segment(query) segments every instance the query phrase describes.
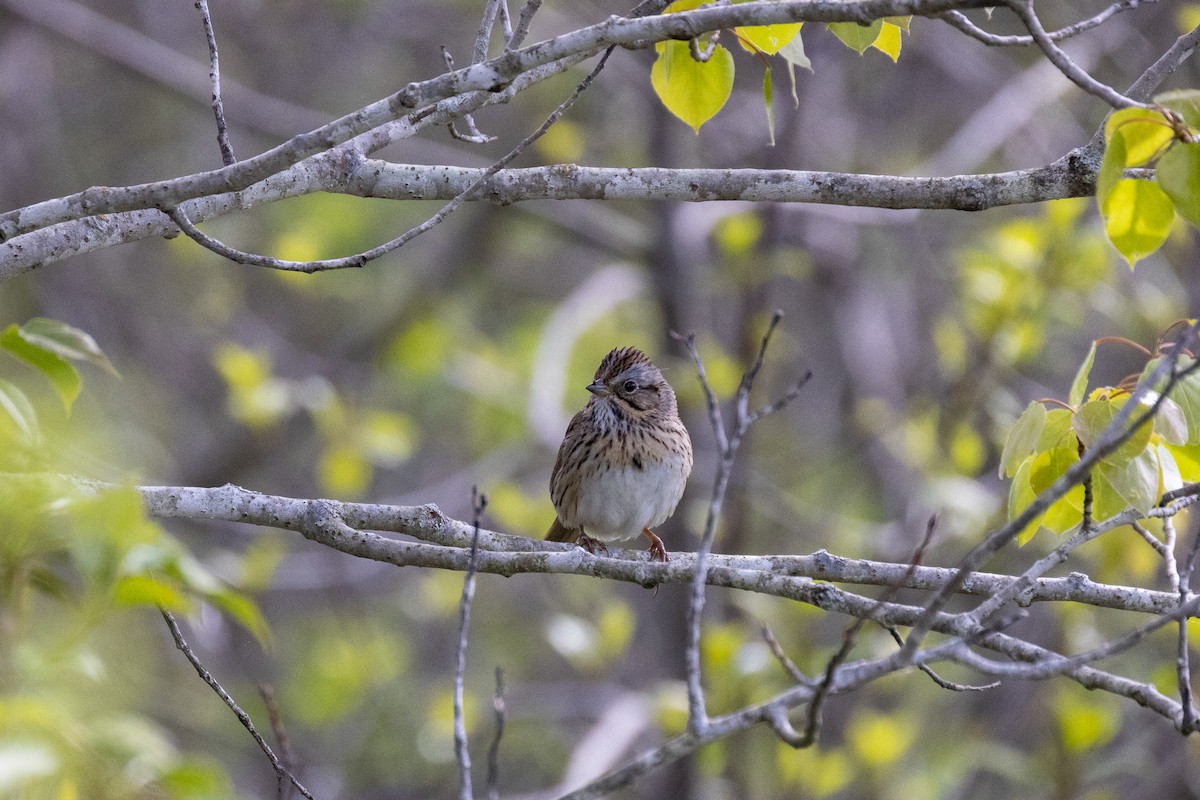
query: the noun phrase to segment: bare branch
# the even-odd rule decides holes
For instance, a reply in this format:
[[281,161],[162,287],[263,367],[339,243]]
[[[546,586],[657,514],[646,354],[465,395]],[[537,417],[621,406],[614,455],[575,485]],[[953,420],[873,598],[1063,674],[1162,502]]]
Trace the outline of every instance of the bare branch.
[[1115,109],[1130,107],[1139,107],[1148,108],[1147,105],[1122,94],[1111,87],[1093,78],[1084,70],[1078,67],[1062,49],[1058,47],[1045,30],[1033,7],[1033,0],[1008,0],[1007,4],[1021,20],[1030,33],[1033,40],[1051,62],[1055,64],[1065,76],[1085,91],[1103,100]]
[[456,652],[453,705],[454,731],[454,747],[460,770],[460,800],[473,800],[470,759],[463,705],[466,659],[471,611],[475,592],[479,547],[479,539],[481,516],[487,504],[487,498],[472,487],[473,536],[460,604],[460,618]]
[[277,776],[278,794],[282,799],[285,785],[289,783],[293,786],[308,800],[314,800],[309,792],[282,763],[258,732],[248,714],[244,711],[205,667],[186,641],[173,615],[164,608],[159,607],[160,612],[166,622],[177,647],[186,657],[198,674],[233,712],[241,724],[245,727],[259,747],[268,758]]
[[300,262],[276,258],[237,250],[202,232],[192,223],[178,206],[164,206],[163,210],[180,229],[194,241],[213,252],[237,263],[305,273],[359,267],[402,246],[418,236],[437,226],[466,201],[484,182],[523,152],[527,147],[546,133],[589,86],[604,67],[612,51],[608,49],[591,72],[577,85],[575,89],[546,119],[540,127],[492,165],[429,219],[386,243],[348,257]]
[[493,697],[493,707],[495,722],[495,731],[488,751],[486,793],[488,800],[499,800],[499,748],[504,732],[507,715],[505,700],[504,670],[498,666],[495,671],[496,687]]
[[195,7],[200,10],[210,56],[210,68],[209,73],[211,88],[211,104],[217,127],[217,139],[223,162],[227,167],[237,161],[231,145],[223,107],[218,52],[217,44],[209,10],[207,0],[196,0]]
[[[696,346],[694,334],[683,337],[673,333],[675,338],[682,340],[694,363],[706,397],[710,418],[718,448],[719,459],[701,543],[696,553],[687,618],[688,636],[685,651],[689,713],[688,722],[689,732],[698,735],[703,733],[708,722],[700,666],[701,624],[704,610],[709,558],[715,533],[716,523],[720,516],[733,464],[742,439],[755,418],[748,410],[748,397],[761,367],[772,335],[783,316],[782,312],[776,309],[762,338],[756,359],[743,375],[735,397],[736,418],[731,434],[725,430],[720,406],[708,381],[702,359]],[[791,395],[775,405],[781,407],[796,394]]]
[[[959,11],[949,11],[938,17],[964,33],[989,46],[1027,46],[1035,43],[1031,36],[998,35],[987,32],[977,26]],[[1093,16],[1073,24],[1048,33],[1048,37],[1051,41],[1058,42],[1099,26],[1112,17],[1119,13],[1137,8],[1142,5],[1158,2],[1156,0],[1120,0]]]

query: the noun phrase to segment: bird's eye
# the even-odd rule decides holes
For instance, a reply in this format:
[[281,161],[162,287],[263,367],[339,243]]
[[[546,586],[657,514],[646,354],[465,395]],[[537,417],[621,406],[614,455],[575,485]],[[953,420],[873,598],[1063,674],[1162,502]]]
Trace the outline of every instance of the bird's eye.
[[623,390],[627,393],[632,393],[637,389],[637,385],[635,381],[631,379],[624,381],[622,386]]

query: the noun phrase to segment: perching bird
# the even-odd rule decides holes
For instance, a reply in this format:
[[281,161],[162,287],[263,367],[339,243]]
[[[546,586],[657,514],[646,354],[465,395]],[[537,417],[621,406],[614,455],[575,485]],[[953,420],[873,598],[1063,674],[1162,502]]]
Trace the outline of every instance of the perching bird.
[[587,389],[592,395],[583,409],[573,417],[565,434],[550,478],[550,493],[557,516],[546,537],[550,541],[576,542],[590,552],[607,549],[604,543],[631,540],[643,534],[649,538],[652,559],[668,561],[665,544],[651,530],[671,516],[681,497],[694,460],[690,439],[678,413],[675,393],[660,371],[638,348],[625,347],[612,350],[602,361]]

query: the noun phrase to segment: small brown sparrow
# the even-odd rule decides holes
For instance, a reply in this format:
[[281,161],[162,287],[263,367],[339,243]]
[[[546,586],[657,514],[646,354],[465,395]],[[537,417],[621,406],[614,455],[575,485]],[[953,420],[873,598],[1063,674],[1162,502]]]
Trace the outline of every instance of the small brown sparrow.
[[593,395],[569,423],[550,478],[550,493],[557,516],[546,537],[550,541],[575,542],[590,552],[607,549],[604,543],[631,540],[643,534],[650,539],[651,559],[668,561],[664,544],[650,529],[663,523],[675,511],[693,464],[692,442],[678,414],[675,393],[660,371],[638,348],[625,347],[612,350],[600,363],[593,382],[585,388]]

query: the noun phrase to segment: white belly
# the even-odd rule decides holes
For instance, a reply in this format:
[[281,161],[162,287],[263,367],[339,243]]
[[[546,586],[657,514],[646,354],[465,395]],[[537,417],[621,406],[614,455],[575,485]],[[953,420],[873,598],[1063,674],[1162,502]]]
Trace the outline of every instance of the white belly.
[[582,528],[590,537],[609,542],[628,540],[640,536],[644,528],[654,528],[661,524],[672,514],[682,495],[687,476],[682,459],[675,458],[639,469],[632,466],[614,469],[591,477],[582,485],[573,520],[563,517],[563,523],[572,528]]

